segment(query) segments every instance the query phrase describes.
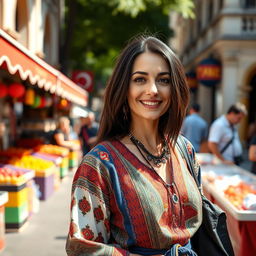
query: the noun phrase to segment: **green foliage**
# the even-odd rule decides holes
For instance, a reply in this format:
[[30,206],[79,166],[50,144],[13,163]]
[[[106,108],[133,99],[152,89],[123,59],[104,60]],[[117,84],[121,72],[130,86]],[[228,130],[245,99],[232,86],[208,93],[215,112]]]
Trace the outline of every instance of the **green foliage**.
[[[164,41],[167,42],[172,32],[168,26],[169,20],[169,12],[170,8],[179,12],[186,17],[191,17],[192,13],[193,5],[191,0],[114,0],[68,0],[71,1],[76,1],[77,6],[75,16],[73,22],[75,22],[74,30],[72,34],[71,49],[70,56],[66,56],[69,61],[69,69],[93,70],[96,74],[96,79],[100,79],[103,84],[108,77],[114,64],[114,60],[127,41],[138,33],[155,34]],[[67,16],[69,11],[67,7]]]

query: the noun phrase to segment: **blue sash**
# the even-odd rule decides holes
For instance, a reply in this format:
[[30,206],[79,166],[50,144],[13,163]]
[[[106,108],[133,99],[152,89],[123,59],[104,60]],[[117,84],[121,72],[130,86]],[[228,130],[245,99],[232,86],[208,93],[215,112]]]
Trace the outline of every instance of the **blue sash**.
[[161,254],[167,256],[180,256],[184,255],[189,256],[197,256],[197,254],[192,250],[190,240],[186,245],[182,246],[178,244],[176,244],[172,245],[170,249],[151,249],[140,247],[130,247],[128,252],[142,255],[154,255]]

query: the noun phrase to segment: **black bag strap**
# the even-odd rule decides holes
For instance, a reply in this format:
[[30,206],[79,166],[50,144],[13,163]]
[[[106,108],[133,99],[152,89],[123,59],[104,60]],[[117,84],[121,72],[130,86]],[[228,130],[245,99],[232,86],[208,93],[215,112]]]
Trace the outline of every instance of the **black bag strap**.
[[221,150],[220,152],[221,154],[224,153],[231,143],[233,142],[235,134],[234,132],[234,128],[235,127],[231,126],[232,133],[232,137],[227,143]]

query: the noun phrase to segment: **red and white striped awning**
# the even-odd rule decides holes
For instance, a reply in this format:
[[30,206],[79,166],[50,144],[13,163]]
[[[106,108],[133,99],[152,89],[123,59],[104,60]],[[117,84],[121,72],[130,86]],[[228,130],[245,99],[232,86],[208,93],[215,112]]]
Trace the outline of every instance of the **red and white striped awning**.
[[82,106],[86,106],[88,102],[88,93],[59,71],[51,66],[41,59],[32,53],[22,45],[11,37],[6,33],[0,29],[0,68],[6,68],[10,74],[18,73],[22,80],[28,80],[33,85],[37,85],[38,87],[55,94],[72,102],[78,104]]

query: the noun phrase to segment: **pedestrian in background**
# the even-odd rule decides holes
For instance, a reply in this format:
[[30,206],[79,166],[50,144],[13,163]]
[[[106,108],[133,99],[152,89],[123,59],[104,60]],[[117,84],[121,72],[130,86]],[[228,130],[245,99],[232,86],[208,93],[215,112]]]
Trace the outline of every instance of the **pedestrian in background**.
[[81,123],[81,127],[80,131],[79,136],[80,137],[83,151],[83,155],[84,155],[89,152],[92,147],[95,143],[97,138],[98,126],[98,125],[95,121],[95,116],[93,112],[89,112],[87,116],[83,117],[80,118]]
[[235,125],[237,125],[247,113],[246,107],[241,103],[236,103],[230,107],[225,115],[223,115],[214,121],[210,127],[208,142],[208,146],[211,152],[219,159],[226,164],[235,164],[239,165],[242,160],[242,147],[238,133]]
[[196,152],[200,152],[200,149],[203,142],[207,141],[207,139],[208,127],[206,121],[199,115],[200,109],[200,105],[197,103],[195,103],[190,107],[189,114],[184,120],[182,127],[181,132],[192,144],[193,145]]
[[58,127],[56,131],[54,133],[52,137],[52,144],[68,148],[71,150],[79,150],[80,148],[80,144],[76,142],[72,137],[71,139],[71,128],[70,121],[68,117],[62,116],[64,117],[60,117],[58,123]]
[[[200,227],[202,219],[202,205],[201,196],[195,181],[188,170],[187,165],[178,148],[177,141],[189,99],[189,90],[186,83],[185,74],[181,63],[169,47],[154,37],[138,37],[129,43],[120,55],[106,88],[104,105],[98,135],[98,144],[84,158],[75,175],[72,189],[71,220],[66,249],[68,255],[88,255],[92,256],[135,255],[175,255],[183,250],[184,254],[195,255],[191,247],[190,239]],[[200,184],[200,169],[194,157],[194,151],[192,145],[180,134],[186,145],[186,149],[195,164],[195,170]]]
[[249,142],[249,146],[248,157],[251,162],[252,162],[251,171],[252,173],[256,174],[256,130],[255,132],[251,134],[251,141]]

